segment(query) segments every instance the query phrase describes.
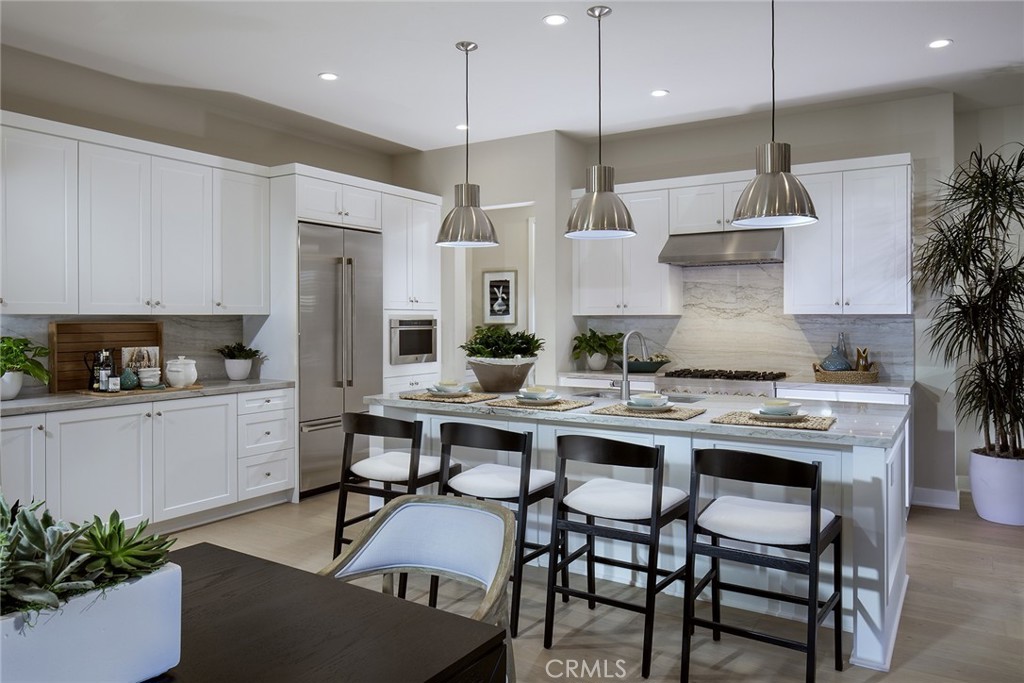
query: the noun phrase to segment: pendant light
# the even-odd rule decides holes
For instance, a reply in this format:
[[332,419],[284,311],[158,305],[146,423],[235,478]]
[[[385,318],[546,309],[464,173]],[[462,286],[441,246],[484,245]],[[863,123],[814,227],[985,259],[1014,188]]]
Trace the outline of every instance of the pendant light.
[[468,41],[461,41],[456,44],[456,48],[465,54],[465,120],[466,130],[465,153],[465,183],[455,185],[454,199],[455,205],[442,222],[435,244],[444,247],[487,247],[499,245],[492,222],[480,206],[480,189],[479,185],[469,183],[469,52],[477,50],[478,44]]
[[632,218],[624,203],[614,192],[614,167],[602,165],[601,68],[601,19],[611,13],[611,9],[605,6],[594,6],[587,10],[588,15],[598,20],[598,165],[592,166],[588,169],[586,183],[586,193],[581,197],[569,217],[565,237],[575,239],[601,239],[633,237],[636,233]]
[[743,191],[735,208],[732,226],[744,228],[787,227],[813,224],[818,221],[812,201],[806,189],[796,176],[791,173],[791,149],[789,143],[775,142],[775,1],[771,4],[772,70],[772,142],[757,146],[755,155],[756,175]]

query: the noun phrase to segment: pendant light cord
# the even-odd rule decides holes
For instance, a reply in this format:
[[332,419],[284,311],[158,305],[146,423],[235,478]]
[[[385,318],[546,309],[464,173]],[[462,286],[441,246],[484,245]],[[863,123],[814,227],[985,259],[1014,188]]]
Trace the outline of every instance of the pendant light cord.
[[465,168],[466,184],[469,185],[469,51],[465,50],[465,122],[466,126],[465,141]]
[[775,0],[771,0],[771,62],[772,84],[772,109],[771,124],[772,130],[771,137],[773,144],[775,141],[775,116],[776,96],[775,92],[776,88],[775,51]]
[[597,16],[598,30],[598,121],[598,134],[599,132],[598,147],[599,154],[598,161],[598,165],[602,165],[602,56],[601,33],[601,16]]

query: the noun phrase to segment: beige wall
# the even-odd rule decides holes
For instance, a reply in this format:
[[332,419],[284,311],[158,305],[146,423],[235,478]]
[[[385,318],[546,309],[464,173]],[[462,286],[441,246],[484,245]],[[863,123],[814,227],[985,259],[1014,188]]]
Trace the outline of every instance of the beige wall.
[[468,249],[471,299],[469,317],[471,328],[483,324],[485,298],[482,284],[484,271],[516,271],[516,317],[512,330],[529,330],[531,262],[529,229],[534,210],[531,206],[487,210],[501,242],[497,248]]

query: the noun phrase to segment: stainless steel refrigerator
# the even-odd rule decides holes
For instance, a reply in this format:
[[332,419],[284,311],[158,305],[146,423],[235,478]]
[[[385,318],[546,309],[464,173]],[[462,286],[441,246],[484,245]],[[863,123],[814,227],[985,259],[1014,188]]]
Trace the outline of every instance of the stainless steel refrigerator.
[[[339,483],[343,440],[342,413],[365,411],[363,397],[382,392],[383,350],[382,238],[381,234],[305,223],[299,223],[299,439],[300,495]],[[363,451],[367,444],[357,444]]]

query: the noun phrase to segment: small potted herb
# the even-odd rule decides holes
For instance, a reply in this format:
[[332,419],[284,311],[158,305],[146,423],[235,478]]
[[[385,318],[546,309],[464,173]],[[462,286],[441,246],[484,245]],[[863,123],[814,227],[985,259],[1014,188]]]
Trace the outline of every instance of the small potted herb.
[[537,338],[534,334],[523,331],[514,332],[503,326],[476,326],[473,334],[460,348],[467,352],[467,360],[477,378],[482,390],[497,392],[513,392],[519,390],[536,360],[538,352],[543,349],[544,340]]
[[48,347],[38,345],[26,338],[18,338],[10,336],[2,336],[0,340],[0,399],[13,399],[20,392],[25,373],[44,384],[49,383],[50,375],[49,370],[35,359],[49,355]]
[[249,347],[240,342],[223,346],[215,350],[224,358],[226,372],[230,380],[242,380],[247,379],[251,371],[253,359],[264,360],[268,359],[260,350]]
[[587,366],[591,370],[597,371],[604,370],[610,357],[621,352],[621,343],[623,333],[603,334],[592,329],[588,329],[587,333],[578,335],[573,338],[572,357],[575,361],[586,355]]

